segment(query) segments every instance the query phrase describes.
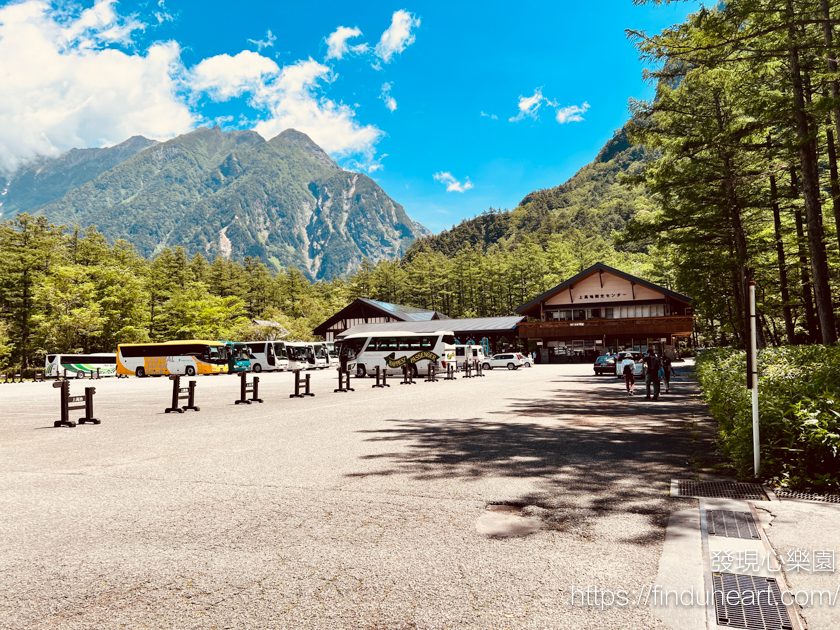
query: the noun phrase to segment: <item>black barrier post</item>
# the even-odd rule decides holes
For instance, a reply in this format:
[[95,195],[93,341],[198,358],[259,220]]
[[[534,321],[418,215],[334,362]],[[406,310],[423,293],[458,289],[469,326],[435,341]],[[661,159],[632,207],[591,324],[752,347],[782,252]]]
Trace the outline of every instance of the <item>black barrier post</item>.
[[467,360],[465,360],[463,364],[463,368],[465,373],[463,378],[472,378],[472,367],[471,363]]
[[244,404],[251,404],[247,397],[248,386],[247,381],[247,376],[245,371],[239,372],[240,378],[241,390],[240,399],[235,401],[235,405]]
[[86,387],[85,390],[84,401],[85,417],[78,420],[78,424],[84,424],[88,422],[94,424],[99,424],[102,422],[94,417],[93,404],[93,398],[96,391],[95,387]]
[[391,387],[387,382],[387,373],[385,370],[381,370],[381,384],[380,381],[380,366],[376,365],[376,383],[371,388],[378,388]]
[[401,384],[415,384],[413,378],[411,367],[409,364],[403,364],[402,368],[404,376],[404,378]]
[[452,361],[447,364],[447,374],[444,380],[456,380],[455,373],[455,366]]
[[350,391],[356,391],[350,387],[350,375],[347,369],[347,365],[348,361],[347,357],[340,357],[340,364],[338,369],[339,385],[338,389],[333,390],[336,393],[340,392],[342,393]]
[[480,361],[476,359],[474,362],[475,376],[480,377],[484,377],[483,371],[483,367]]
[[[195,404],[195,393],[196,381],[189,381],[187,388],[180,388],[180,375],[170,375],[169,379],[173,381],[172,406],[166,409],[165,413],[175,412],[180,413],[190,410],[199,411],[200,409]],[[186,406],[180,407],[178,403],[179,400],[187,400],[188,404]]]
[[310,393],[310,374],[305,375],[304,389],[304,393],[300,393],[301,378],[300,377],[300,369],[293,370],[295,377],[295,393],[289,396],[292,398],[302,398],[305,396],[310,396],[314,397],[314,393]]
[[69,427],[75,427],[77,424],[69,419],[69,381],[61,381],[53,384],[53,388],[60,388],[60,413],[61,419],[54,422],[54,427],[66,426]]
[[427,377],[425,380],[427,382],[437,382],[436,369],[436,364],[430,361],[429,363]]
[[36,369],[34,373],[34,382],[44,382],[46,379],[45,375],[45,371],[38,369]]
[[251,390],[252,394],[251,402],[256,402],[263,403],[262,399],[258,397],[259,377],[255,376],[252,382]]

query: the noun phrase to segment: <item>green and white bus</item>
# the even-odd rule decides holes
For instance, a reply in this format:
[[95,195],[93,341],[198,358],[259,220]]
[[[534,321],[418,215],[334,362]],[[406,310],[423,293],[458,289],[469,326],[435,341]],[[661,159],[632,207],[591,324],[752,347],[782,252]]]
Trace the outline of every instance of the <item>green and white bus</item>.
[[61,377],[66,376],[80,378],[96,372],[99,368],[99,376],[111,376],[116,374],[117,362],[115,353],[93,353],[91,354],[47,354],[45,361],[45,375],[49,377]]

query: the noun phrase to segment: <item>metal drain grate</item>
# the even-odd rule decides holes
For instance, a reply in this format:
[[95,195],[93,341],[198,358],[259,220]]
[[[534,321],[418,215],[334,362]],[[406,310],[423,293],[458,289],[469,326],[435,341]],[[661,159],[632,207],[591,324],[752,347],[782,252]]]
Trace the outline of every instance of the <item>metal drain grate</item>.
[[783,498],[787,498],[808,500],[832,503],[840,503],[840,495],[824,495],[808,493],[779,490],[775,490],[776,497]]
[[749,630],[787,630],[793,628],[790,617],[782,601],[779,589],[775,579],[763,577],[725,573],[712,573],[715,598],[715,608],[718,625]]
[[672,485],[672,491],[676,487],[676,495],[681,496],[707,498],[726,498],[739,500],[764,501],[769,500],[759,484],[728,482],[717,482],[686,480],[677,480]]
[[751,513],[747,512],[740,512],[724,510],[706,510],[708,534],[723,537],[760,540],[760,536],[757,528]]

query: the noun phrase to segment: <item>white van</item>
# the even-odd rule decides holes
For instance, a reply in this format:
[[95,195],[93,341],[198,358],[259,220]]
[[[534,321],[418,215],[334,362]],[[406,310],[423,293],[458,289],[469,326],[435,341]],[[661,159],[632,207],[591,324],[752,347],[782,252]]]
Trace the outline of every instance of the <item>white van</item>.
[[445,351],[448,346],[454,346],[454,333],[450,331],[441,331],[430,333],[421,333],[397,331],[358,333],[345,336],[335,342],[342,356],[355,357],[357,377],[374,376],[377,366],[390,375],[402,373],[402,366],[406,364],[410,365],[412,374],[417,377],[421,372],[427,375],[429,363],[435,363],[438,369],[444,369]]
[[273,371],[286,369],[288,361],[285,355],[285,348],[283,342],[263,341],[257,342],[246,342],[249,351],[250,367],[251,371],[255,372],[268,371]]

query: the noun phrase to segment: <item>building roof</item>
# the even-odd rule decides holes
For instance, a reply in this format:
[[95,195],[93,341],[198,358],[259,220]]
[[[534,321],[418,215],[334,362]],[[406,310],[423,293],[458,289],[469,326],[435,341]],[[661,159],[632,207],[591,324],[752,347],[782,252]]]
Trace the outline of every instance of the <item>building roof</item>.
[[690,304],[694,299],[690,297],[676,292],[638,277],[619,270],[609,266],[601,262],[598,262],[578,274],[538,296],[525,304],[516,309],[516,313],[524,313],[543,301],[575,284],[581,280],[598,271],[607,272],[639,285],[661,293],[677,300]]
[[451,331],[455,333],[495,333],[514,332],[518,323],[524,320],[524,316],[509,316],[503,317],[448,319],[441,321],[413,322],[399,322],[357,325],[339,334],[338,338],[351,334],[394,331],[399,332],[431,333],[441,331]]
[[313,330],[314,335],[326,336],[327,331],[336,323],[344,319],[354,319],[374,317],[388,317],[406,322],[440,320],[450,318],[439,311],[389,303],[363,298],[357,298],[353,302],[321,324]]

